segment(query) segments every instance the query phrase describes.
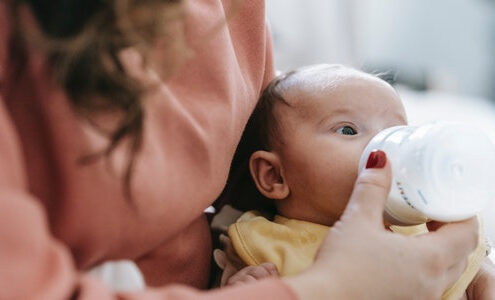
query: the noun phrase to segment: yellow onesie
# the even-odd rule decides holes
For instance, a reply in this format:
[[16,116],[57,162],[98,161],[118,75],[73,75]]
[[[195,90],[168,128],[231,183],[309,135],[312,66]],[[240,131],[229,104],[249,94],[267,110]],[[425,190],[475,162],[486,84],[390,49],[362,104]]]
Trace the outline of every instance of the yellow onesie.
[[[271,221],[263,217],[257,211],[250,211],[245,213],[233,224],[228,229],[228,234],[239,257],[248,265],[258,265],[264,262],[271,262],[276,265],[281,276],[293,275],[303,271],[311,265],[319,247],[330,227],[314,223],[286,218],[278,215]],[[480,230],[478,248],[469,256],[468,267],[456,283],[443,294],[442,299],[456,300],[460,298],[479,269],[482,261],[485,256],[486,250],[482,232]],[[414,235],[428,232],[425,223],[421,225],[404,227],[392,226],[392,231],[407,235]]]

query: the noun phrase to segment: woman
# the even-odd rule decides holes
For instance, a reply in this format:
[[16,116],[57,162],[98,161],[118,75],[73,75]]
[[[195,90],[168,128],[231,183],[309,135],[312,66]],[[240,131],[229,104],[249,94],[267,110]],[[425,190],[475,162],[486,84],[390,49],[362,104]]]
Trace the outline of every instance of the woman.
[[[348,209],[337,229],[325,243],[313,268],[300,276],[285,280],[270,279],[247,285],[203,294],[194,289],[176,286],[136,294],[112,295],[102,286],[82,275],[82,271],[105,260],[125,258],[135,260],[145,276],[148,285],[159,286],[176,282],[198,288],[207,288],[211,247],[210,234],[203,210],[213,203],[225,184],[230,161],[243,128],[263,86],[273,75],[270,41],[264,24],[264,5],[262,1],[233,1],[193,1],[187,2],[158,0],[70,1],[13,0],[0,2],[0,123],[2,144],[0,148],[0,266],[0,299],[127,298],[178,298],[253,299],[337,297],[351,291],[357,296],[368,295],[373,285],[387,280],[392,286],[375,291],[377,299],[401,295],[436,296],[462,272],[468,252],[475,248],[476,224],[472,221],[447,225],[420,240],[396,239],[378,225],[384,201],[390,174],[386,163],[368,170],[358,181]],[[385,262],[390,271],[373,278],[362,277],[361,268],[375,269]],[[431,265],[441,252],[433,244],[453,250]],[[357,248],[361,263],[355,264]]]

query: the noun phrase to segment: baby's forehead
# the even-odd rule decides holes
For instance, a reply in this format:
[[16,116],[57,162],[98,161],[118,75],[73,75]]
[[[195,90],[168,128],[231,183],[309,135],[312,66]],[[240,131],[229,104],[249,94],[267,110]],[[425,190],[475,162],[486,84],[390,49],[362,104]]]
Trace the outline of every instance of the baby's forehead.
[[383,84],[379,78],[357,70],[337,65],[318,65],[304,68],[297,71],[283,81],[279,86],[279,92],[282,96],[290,108],[301,110],[312,107],[314,104],[311,98],[317,97],[322,94],[326,95],[330,95],[335,91],[353,87],[361,82],[376,82],[376,84]]
[[353,69],[339,65],[313,65],[315,66],[310,66],[299,69],[286,78],[287,85],[316,84],[316,83],[323,84],[338,84],[340,81],[351,78],[367,75],[367,74],[354,69]]
[[[373,101],[379,99],[385,103],[388,110],[401,110],[402,105],[398,94],[389,84],[376,76],[357,70],[338,65],[318,65],[298,70],[283,80],[277,89],[284,101],[276,104],[275,111],[275,118],[282,124],[297,123],[301,120],[313,120],[338,111],[348,111],[356,114],[361,113],[369,107],[375,105]],[[362,102],[365,99],[375,99],[375,100]]]

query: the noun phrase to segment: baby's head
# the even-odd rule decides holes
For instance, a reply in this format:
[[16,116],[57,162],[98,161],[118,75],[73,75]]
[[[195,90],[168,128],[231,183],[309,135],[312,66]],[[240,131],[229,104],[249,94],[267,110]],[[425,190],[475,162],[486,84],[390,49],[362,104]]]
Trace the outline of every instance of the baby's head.
[[351,194],[358,171],[358,162],[363,149],[374,135],[388,127],[406,124],[406,115],[398,94],[389,84],[375,76],[353,69],[339,65],[316,65],[297,70],[280,76],[273,80],[265,90],[247,126],[237,155],[249,155],[248,166],[253,182],[260,194],[274,202],[278,214],[291,218],[309,221],[331,226],[341,215]]

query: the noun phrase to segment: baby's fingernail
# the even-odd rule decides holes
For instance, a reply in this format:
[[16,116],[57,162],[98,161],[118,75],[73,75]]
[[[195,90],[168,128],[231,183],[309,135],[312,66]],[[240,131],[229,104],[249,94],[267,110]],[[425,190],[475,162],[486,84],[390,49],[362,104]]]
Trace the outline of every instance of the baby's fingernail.
[[373,150],[370,154],[367,161],[366,168],[367,169],[373,168],[380,169],[384,167],[386,163],[387,159],[385,152],[384,152],[380,150]]

